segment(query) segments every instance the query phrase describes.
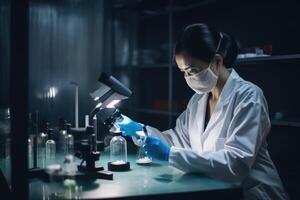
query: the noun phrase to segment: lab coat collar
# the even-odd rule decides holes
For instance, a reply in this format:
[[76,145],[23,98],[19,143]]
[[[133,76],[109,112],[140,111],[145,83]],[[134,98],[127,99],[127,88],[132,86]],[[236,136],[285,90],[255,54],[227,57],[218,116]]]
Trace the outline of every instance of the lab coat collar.
[[230,74],[223,88],[219,99],[219,103],[223,105],[224,105],[228,104],[230,97],[232,93],[235,89],[236,80],[239,79],[239,76],[236,71],[232,68],[231,68],[227,70],[229,70]]
[[[224,86],[217,104],[205,129],[204,128],[203,123],[204,125],[204,120],[205,114],[200,116],[202,116],[202,118],[198,120],[198,124],[199,130],[202,130],[202,133],[200,137],[200,145],[198,145],[201,150],[202,153],[203,151],[204,142],[208,136],[209,135],[214,134],[218,134],[218,132],[211,132],[211,131],[219,120],[222,118],[222,111],[224,108],[229,102],[230,98],[232,94],[235,89],[235,86],[236,82],[239,78],[238,74],[236,73],[234,69],[229,69],[230,74]],[[204,113],[206,112],[207,106],[208,93],[205,93],[203,97],[204,97],[204,101],[201,101],[200,110]]]

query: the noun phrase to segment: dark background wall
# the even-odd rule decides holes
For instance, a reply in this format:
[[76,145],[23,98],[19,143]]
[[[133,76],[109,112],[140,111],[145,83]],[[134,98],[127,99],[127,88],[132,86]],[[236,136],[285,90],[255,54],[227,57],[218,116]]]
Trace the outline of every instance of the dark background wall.
[[0,93],[1,91],[0,100],[0,108],[3,108],[8,107],[9,103],[9,83],[9,54],[10,50],[9,46],[10,36],[10,5],[8,0],[2,0],[0,6]]
[[[69,83],[76,82],[79,86],[79,122],[82,127],[84,124],[84,115],[89,113],[93,109],[94,103],[88,94],[97,88],[97,79],[102,71],[108,72],[110,67],[110,59],[108,59],[110,52],[108,36],[110,20],[107,16],[107,9],[104,9],[105,1],[78,1],[68,0],[66,1],[31,1],[29,16],[29,82],[30,94],[29,92],[30,111],[39,111],[42,119],[46,120],[55,125],[57,124],[58,117],[62,117],[74,124],[75,104],[75,86]],[[103,36],[107,36],[106,40]]]

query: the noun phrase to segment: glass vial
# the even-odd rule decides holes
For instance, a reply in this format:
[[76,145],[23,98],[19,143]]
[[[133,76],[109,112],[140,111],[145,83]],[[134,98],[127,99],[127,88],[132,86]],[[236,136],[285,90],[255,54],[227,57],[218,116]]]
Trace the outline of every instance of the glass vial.
[[40,132],[38,135],[37,140],[37,154],[38,160],[40,163],[40,165],[43,169],[45,166],[45,155],[46,143],[48,139],[48,134],[44,132]]
[[28,167],[31,168],[33,167],[33,146],[32,139],[29,138],[28,141]]
[[43,168],[47,167],[46,166],[46,156],[45,158],[46,150],[45,152],[46,147],[46,143],[48,139],[49,125],[49,124],[47,121],[44,125],[43,131],[38,134],[37,139],[37,153],[38,161],[40,165],[39,166]]
[[66,150],[66,154],[68,155],[72,154],[70,155],[74,154],[74,137],[71,133],[70,128],[71,128],[71,124],[67,123],[69,124],[66,124],[66,129],[67,133],[65,137]]
[[52,131],[50,128],[48,131],[48,138],[49,138],[46,143],[46,150],[45,148],[46,154],[46,165],[54,164],[55,163],[56,149],[56,143],[52,138]]
[[59,132],[58,137],[57,146],[57,150],[64,155],[65,155],[67,150],[66,147],[66,143],[67,129],[66,124],[67,124],[65,120],[64,119],[63,124]]
[[111,139],[110,144],[110,161],[108,164],[108,169],[112,171],[126,171],[130,169],[130,166],[128,161],[127,160],[127,143],[125,139],[121,136],[121,132],[119,131],[115,132],[114,133],[114,137]]

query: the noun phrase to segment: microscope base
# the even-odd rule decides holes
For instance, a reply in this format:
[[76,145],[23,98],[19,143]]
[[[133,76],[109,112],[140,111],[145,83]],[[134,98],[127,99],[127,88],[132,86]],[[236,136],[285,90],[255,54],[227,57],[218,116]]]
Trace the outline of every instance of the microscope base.
[[78,168],[79,173],[77,174],[80,176],[86,176],[91,178],[95,178],[109,180],[113,180],[113,173],[109,171],[104,170],[104,168],[102,167],[96,167],[91,169],[84,166],[79,165]]
[[88,172],[83,172],[85,173],[79,172],[77,172],[75,176],[76,179],[98,179],[113,180],[113,173],[109,171],[103,170],[102,171]]

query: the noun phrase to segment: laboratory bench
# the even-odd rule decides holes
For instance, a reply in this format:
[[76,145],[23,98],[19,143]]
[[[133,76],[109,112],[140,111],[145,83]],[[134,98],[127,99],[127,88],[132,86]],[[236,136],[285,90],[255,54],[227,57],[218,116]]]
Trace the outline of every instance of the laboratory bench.
[[[135,163],[136,155],[128,155],[128,159],[130,162],[131,170],[124,172],[113,172],[113,180],[107,180],[99,179],[93,180],[85,179],[76,184],[81,188],[80,193],[82,199],[186,199],[184,200],[203,198],[208,199],[242,199],[243,194],[241,188],[229,183],[213,179],[203,175],[197,174],[187,174],[179,170],[169,166],[166,163],[154,160],[151,164],[145,165],[139,165]],[[30,199],[45,199],[47,192],[47,188],[51,183],[44,182],[37,179],[32,179],[30,182]],[[109,155],[105,152],[101,157],[97,164],[104,166],[106,170],[109,159]],[[79,195],[78,191],[75,195]]]

